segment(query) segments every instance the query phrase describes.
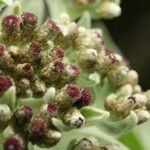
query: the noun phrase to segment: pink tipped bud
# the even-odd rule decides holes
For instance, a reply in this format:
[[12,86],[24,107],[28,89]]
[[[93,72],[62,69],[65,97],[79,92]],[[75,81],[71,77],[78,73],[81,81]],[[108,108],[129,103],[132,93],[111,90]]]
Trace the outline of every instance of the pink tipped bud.
[[5,140],[3,147],[4,150],[24,150],[25,146],[24,148],[24,144],[21,138],[16,135],[13,135],[9,137]]
[[28,12],[24,12],[21,17],[22,17],[22,19],[24,23],[33,25],[37,24],[38,20],[38,18],[35,14]]
[[54,46],[52,49],[52,53],[55,57],[59,58],[63,58],[64,56],[64,50],[58,46]]
[[54,113],[58,111],[59,110],[59,106],[55,103],[49,103],[47,106],[47,111],[50,113]]
[[80,69],[77,65],[73,64],[71,64],[67,66],[66,69],[67,74],[71,77],[75,77],[80,73]]
[[30,49],[33,53],[38,54],[41,50],[42,47],[40,46],[42,45],[37,42],[32,42],[30,45]]
[[92,93],[87,89],[83,89],[82,91],[82,95],[80,99],[76,102],[75,103],[74,105],[79,108],[90,105],[92,102],[93,96],[92,98]]
[[18,75],[20,75],[24,77],[31,77],[33,74],[33,69],[32,65],[28,63],[23,63],[25,64],[18,64],[16,68]]
[[48,125],[46,121],[44,119],[40,118],[33,118],[35,119],[31,120],[31,122],[28,127],[29,133],[32,135],[42,136],[45,132],[46,128],[47,130]]
[[10,28],[14,28],[19,27],[20,23],[20,20],[17,16],[13,15],[8,15],[10,16],[5,16],[2,21],[3,26],[10,27]]
[[62,72],[64,69],[64,63],[61,61],[57,60],[53,62],[53,66],[55,71],[60,72]]
[[111,62],[113,65],[116,61],[115,56],[113,54],[111,49],[106,48],[105,51],[105,55],[109,57],[108,58],[112,61]]
[[0,93],[8,90],[12,85],[13,84],[11,78],[8,76],[0,75]]
[[79,99],[81,96],[81,91],[79,87],[75,85],[68,85],[66,89],[66,91],[69,96],[73,98]]
[[1,44],[0,45],[0,57],[2,57],[4,53],[5,49],[5,46]]
[[46,26],[51,30],[54,32],[58,33],[59,31],[60,33],[60,29],[56,22],[55,22],[51,19],[49,18],[46,22]]
[[28,105],[23,105],[22,107],[21,105],[20,111],[22,114],[28,116],[28,115],[31,116],[32,114],[32,107]]

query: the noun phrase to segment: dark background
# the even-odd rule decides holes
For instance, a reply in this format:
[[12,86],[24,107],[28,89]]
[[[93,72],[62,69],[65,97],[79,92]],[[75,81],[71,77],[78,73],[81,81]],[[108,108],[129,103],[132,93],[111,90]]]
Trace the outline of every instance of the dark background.
[[105,20],[105,22],[113,38],[116,43],[120,48],[125,55],[129,60],[132,68],[138,71],[140,78],[140,86],[141,84],[144,90],[150,88],[150,0],[122,0],[121,6],[122,8],[122,15],[118,18],[110,20]]

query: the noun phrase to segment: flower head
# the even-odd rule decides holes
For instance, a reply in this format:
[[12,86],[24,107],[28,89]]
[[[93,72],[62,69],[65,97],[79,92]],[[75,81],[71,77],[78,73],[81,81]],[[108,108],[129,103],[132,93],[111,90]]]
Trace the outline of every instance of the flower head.
[[24,149],[24,145],[22,140],[19,136],[15,135],[12,135],[6,139],[3,146],[4,150],[23,150]]
[[0,92],[3,92],[8,90],[13,84],[11,78],[8,76],[0,75]]
[[38,17],[34,14],[30,12],[24,12],[21,16],[24,23],[33,25],[37,23],[38,21]]
[[5,16],[2,21],[3,26],[8,26],[6,27],[14,28],[19,27],[20,23],[20,18],[14,15],[8,15],[10,16]]

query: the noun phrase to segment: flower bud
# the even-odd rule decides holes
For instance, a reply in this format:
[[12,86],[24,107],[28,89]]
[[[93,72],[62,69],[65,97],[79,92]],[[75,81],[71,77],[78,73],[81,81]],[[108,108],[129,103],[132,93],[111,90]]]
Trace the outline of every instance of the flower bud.
[[14,63],[13,59],[12,59],[10,54],[8,52],[5,46],[6,45],[0,44],[0,68],[4,70],[9,70],[9,71],[13,69],[14,65]]
[[90,67],[94,65],[96,61],[97,57],[97,51],[94,49],[86,49],[84,50],[83,50],[80,52],[79,59],[80,64],[86,67],[90,66]]
[[[89,137],[88,139],[86,138],[81,139],[80,141],[76,141],[76,143],[72,146],[73,148],[73,150],[101,150],[99,148],[99,144],[97,140],[98,139],[96,139],[93,137]],[[71,144],[74,142],[73,140]]]
[[65,109],[65,110],[73,105],[77,100],[81,98],[81,91],[80,87],[76,86],[77,85],[69,84],[71,85],[67,85],[63,88],[61,90],[55,97],[55,102],[58,103],[59,107],[60,105],[60,109]]
[[119,6],[113,2],[109,1],[103,1],[103,2],[99,4],[101,5],[97,8],[96,12],[99,14],[100,14],[101,17],[110,19],[110,18],[114,17],[118,17],[121,13],[121,9],[120,6]]
[[100,51],[102,52],[98,55],[97,62],[96,66],[95,66],[97,70],[101,73],[105,73],[109,71],[111,67],[115,65],[116,61],[115,57],[110,49],[105,49],[104,51]]
[[64,56],[64,51],[61,47],[57,46],[54,46],[51,51],[52,55],[56,58],[63,58]]
[[44,137],[44,145],[46,145],[46,147],[51,147],[57,144],[60,140],[62,135],[60,134],[62,133],[56,130],[48,130]]
[[27,131],[28,129],[29,136],[28,134],[30,141],[34,144],[39,144],[43,141],[43,137],[47,130],[48,126],[48,124],[46,120],[42,118],[33,118],[28,126]]
[[5,92],[13,85],[13,81],[12,80],[9,76],[1,75],[0,76],[0,94],[4,94],[2,93]]
[[53,21],[53,20],[49,18],[40,29],[36,31],[36,35],[35,40],[38,41],[43,44],[46,44],[48,40],[52,39],[56,37],[59,32],[60,34],[60,29],[57,23]]
[[0,104],[0,131],[2,131],[8,126],[11,116],[12,116],[10,108],[9,109],[8,105],[4,104]]
[[33,96],[37,97],[41,97],[46,93],[47,89],[46,84],[41,80],[35,80],[35,81],[32,88],[33,94]]
[[35,33],[35,31],[34,31],[38,22],[38,18],[35,14],[28,12],[24,12],[21,16],[22,20],[21,25],[22,34],[21,36],[23,41],[30,41],[32,40]]
[[17,95],[23,97],[29,97],[29,96],[28,93],[29,95],[28,91],[30,88],[30,81],[28,79],[24,78],[20,80],[17,84]]
[[30,12],[25,12],[21,15],[22,19],[22,23],[24,27],[32,28],[33,29],[36,25],[38,21],[38,17],[34,14]]
[[15,43],[14,42],[18,41],[19,37],[20,38],[19,34],[20,26],[20,18],[14,15],[8,15],[10,16],[5,16],[2,21],[2,25],[3,35],[4,40],[7,40],[7,42],[11,42]]
[[18,77],[22,77],[31,78],[33,75],[33,69],[32,65],[28,63],[23,63],[25,64],[18,64],[16,67],[16,69]]
[[3,149],[6,150],[26,150],[24,142],[18,135],[11,135],[10,137],[6,138],[4,144],[3,145]]
[[41,108],[37,115],[39,117],[46,119],[50,121],[52,117],[56,116],[59,109],[59,106],[55,103],[47,103],[49,104],[44,104]]
[[117,67],[116,65],[116,68],[114,68],[108,72],[108,77],[112,84],[116,86],[121,86],[125,84],[126,84],[125,79],[127,77],[129,70],[130,69],[126,66],[119,66]]
[[75,128],[79,128],[84,125],[85,121],[85,119],[82,115],[78,109],[74,108],[73,108],[67,112],[64,117],[63,116],[64,122],[65,124],[70,126],[71,127]]
[[75,105],[78,109],[79,108],[90,105],[91,104],[93,100],[92,93],[87,89],[83,89],[81,93],[82,95],[80,99],[75,102],[74,107]]
[[[31,60],[34,61],[39,60],[40,56],[41,57],[40,53],[42,49],[42,47],[40,43],[36,42],[34,42],[30,43],[30,44],[28,52]],[[36,61],[36,63],[37,63],[37,62]]]
[[111,94],[106,98],[105,102],[105,106],[106,110],[112,111],[116,113],[116,115],[120,116],[125,117],[130,113],[130,111],[134,109],[136,105],[136,101],[134,97],[133,96],[127,97],[120,97],[118,100],[115,94]]
[[136,109],[138,110],[135,110],[135,112],[137,116],[138,120],[138,124],[144,123],[145,122],[150,119],[150,113],[148,111],[140,109]]
[[145,95],[140,93],[135,93],[137,94],[133,94],[132,97],[135,99],[136,103],[136,108],[139,108],[145,106],[148,100],[146,96]]
[[132,70],[130,70],[127,75],[124,82],[127,83],[128,83],[134,86],[134,85],[138,84],[138,75],[136,71]]
[[62,84],[64,84],[72,82],[77,79],[77,78],[80,73],[80,69],[77,65],[73,64],[70,64],[65,67],[65,72],[63,77]]
[[15,131],[21,134],[23,135],[21,136],[27,136],[22,134],[24,134],[25,127],[26,128],[30,121],[33,114],[32,109],[32,107],[28,105],[25,105],[21,106],[17,109],[12,118],[12,125]]

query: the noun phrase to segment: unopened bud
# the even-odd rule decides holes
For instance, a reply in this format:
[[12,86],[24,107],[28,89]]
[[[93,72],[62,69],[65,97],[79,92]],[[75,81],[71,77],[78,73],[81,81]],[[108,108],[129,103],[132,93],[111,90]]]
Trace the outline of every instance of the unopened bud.
[[98,10],[96,10],[99,15],[100,13],[100,16],[104,18],[108,18],[108,19],[113,17],[117,17],[121,14],[121,10],[120,6],[119,6],[113,2],[111,1],[102,1],[104,2],[100,3],[100,6],[96,9]]
[[82,115],[78,109],[74,108],[72,108],[72,109],[68,111],[65,115],[63,119],[64,119],[64,123],[74,128],[79,128],[84,125],[85,121],[85,119]]
[[32,65],[28,63],[23,63],[25,64],[18,64],[16,67],[16,69],[18,77],[22,77],[31,78],[33,75],[33,69]]
[[64,56],[64,51],[61,47],[57,46],[54,46],[51,51],[52,55],[56,58],[63,58]]
[[60,107],[60,109],[65,109],[73,105],[77,100],[81,98],[81,91],[80,87],[77,86],[77,85],[69,84],[71,85],[67,85],[63,88],[61,90],[55,97],[56,104],[57,102]]
[[12,116],[10,108],[9,109],[8,105],[2,104],[0,104],[0,131],[2,131],[8,126],[11,116]]
[[13,85],[13,81],[12,80],[9,76],[1,75],[0,76],[0,94],[4,94],[2,93],[5,92]]
[[[23,134],[25,129],[29,123],[33,113],[32,111],[32,107],[28,105],[24,105],[20,107],[19,107],[14,114],[12,118],[12,123],[14,130],[20,133],[21,134]],[[21,135],[24,136],[26,135]]]
[[61,132],[60,132],[56,130],[48,130],[46,134],[44,136],[44,146],[46,143],[46,147],[51,147],[55,145],[60,141],[61,137]]
[[21,139],[22,138],[17,135],[11,135],[10,137],[6,138],[4,144],[3,145],[3,149],[6,150],[26,150],[26,147],[23,140]]
[[90,105],[91,103],[92,105],[93,99],[92,95],[91,91],[90,91],[87,89],[83,89],[81,93],[82,95],[80,99],[78,101],[77,99],[77,103],[76,101],[74,105],[75,106],[79,108]]
[[135,112],[137,116],[138,120],[138,124],[140,124],[144,122],[145,122],[150,119],[150,113],[148,111],[140,109],[136,109],[138,110],[135,110]]
[[18,32],[19,34],[20,26],[20,18],[14,15],[8,15],[10,16],[5,16],[2,21],[3,32],[3,36],[4,40],[7,40],[7,42],[13,42],[13,43],[17,41],[18,41],[19,37],[20,39]]
[[41,80],[36,80],[33,85],[32,90],[33,88],[33,94],[36,98],[37,95],[37,97],[41,97],[46,93],[47,89],[46,84]]

